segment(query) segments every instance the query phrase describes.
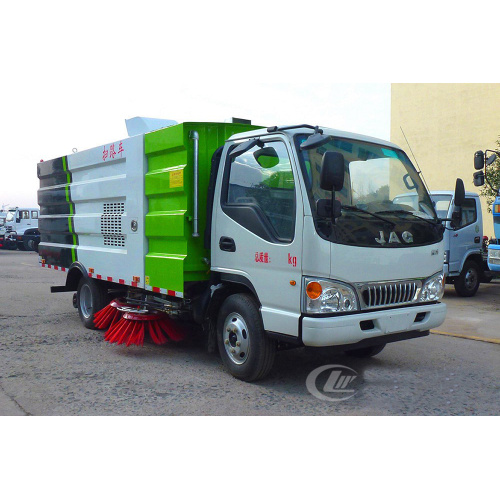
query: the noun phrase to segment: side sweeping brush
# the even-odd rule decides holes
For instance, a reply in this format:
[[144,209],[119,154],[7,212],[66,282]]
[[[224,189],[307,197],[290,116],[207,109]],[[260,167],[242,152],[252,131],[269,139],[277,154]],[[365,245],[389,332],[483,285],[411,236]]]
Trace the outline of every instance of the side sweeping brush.
[[113,300],[113,301],[94,315],[94,324],[97,329],[106,329],[119,321],[123,313],[119,310],[119,307],[123,307],[127,305],[117,300]]
[[111,343],[143,346],[145,335],[148,334],[153,342],[160,345],[165,343],[169,340],[176,341],[180,341],[184,339],[186,335],[186,331],[164,313],[156,311],[151,311],[136,309],[118,300],[114,300],[107,306],[95,315],[94,323],[98,329],[104,329],[109,327],[105,335],[104,339]]

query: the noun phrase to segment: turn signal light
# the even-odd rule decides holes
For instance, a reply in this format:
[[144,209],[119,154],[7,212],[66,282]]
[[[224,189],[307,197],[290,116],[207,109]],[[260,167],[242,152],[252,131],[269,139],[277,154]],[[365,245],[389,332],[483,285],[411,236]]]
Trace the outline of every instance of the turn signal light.
[[322,293],[322,289],[321,284],[315,281],[311,281],[307,286],[306,291],[307,296],[312,300],[314,300],[320,297]]

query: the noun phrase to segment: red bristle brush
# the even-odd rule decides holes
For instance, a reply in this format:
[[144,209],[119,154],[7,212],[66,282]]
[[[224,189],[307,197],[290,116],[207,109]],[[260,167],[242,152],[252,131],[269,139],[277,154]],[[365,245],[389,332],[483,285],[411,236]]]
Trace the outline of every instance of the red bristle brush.
[[116,299],[111,301],[108,305],[99,311],[94,315],[94,324],[97,329],[106,329],[119,321],[123,313],[123,312],[118,309],[121,307],[125,307],[128,305]]
[[177,326],[165,313],[155,311],[149,312],[135,312],[125,311],[120,320],[113,324],[105,334],[105,340],[111,343],[124,344],[128,346],[133,344],[143,346],[145,334],[148,333],[155,344],[165,344],[168,340],[179,341],[184,339],[186,335],[185,331]]

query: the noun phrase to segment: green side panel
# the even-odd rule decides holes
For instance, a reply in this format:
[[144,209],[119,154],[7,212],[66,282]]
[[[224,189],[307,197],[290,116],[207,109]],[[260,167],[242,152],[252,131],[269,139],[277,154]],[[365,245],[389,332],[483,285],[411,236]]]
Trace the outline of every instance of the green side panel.
[[[231,135],[263,127],[242,124],[216,123],[183,123],[178,125],[155,131],[145,135],[145,151],[148,161],[148,171],[145,177],[145,191],[149,206],[145,224],[146,237],[148,238],[149,250],[145,258],[146,285],[183,293],[185,282],[208,280],[209,265],[203,262],[204,258],[209,256],[204,247],[204,233],[206,225],[206,205],[212,155]],[[190,131],[197,131],[199,135],[199,200],[198,227],[199,237],[193,238],[193,166],[194,152],[193,141],[190,137]]]

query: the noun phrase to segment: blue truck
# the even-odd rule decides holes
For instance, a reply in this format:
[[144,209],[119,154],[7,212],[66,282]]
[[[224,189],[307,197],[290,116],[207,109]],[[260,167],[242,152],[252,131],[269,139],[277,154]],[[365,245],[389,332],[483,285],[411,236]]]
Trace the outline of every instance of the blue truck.
[[486,182],[492,191],[496,193],[496,197],[492,205],[492,209],[495,237],[490,240],[488,247],[488,266],[490,271],[495,272],[500,272],[500,190],[498,186],[494,186],[491,179],[488,175],[488,166],[492,165],[500,154],[500,151],[487,150],[485,151],[476,151],[474,158],[474,166],[476,170],[474,174],[474,185],[478,187],[483,186]]

